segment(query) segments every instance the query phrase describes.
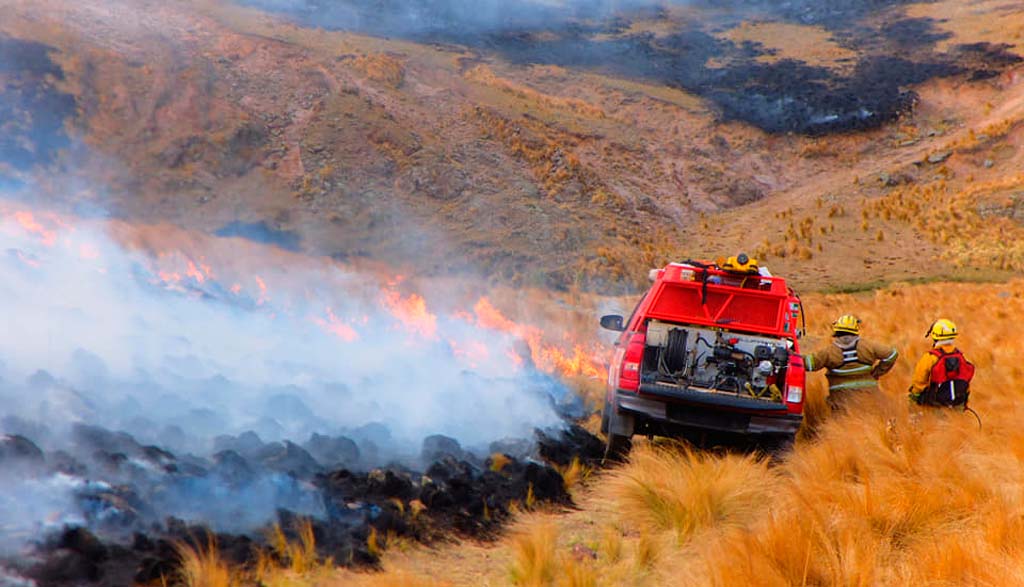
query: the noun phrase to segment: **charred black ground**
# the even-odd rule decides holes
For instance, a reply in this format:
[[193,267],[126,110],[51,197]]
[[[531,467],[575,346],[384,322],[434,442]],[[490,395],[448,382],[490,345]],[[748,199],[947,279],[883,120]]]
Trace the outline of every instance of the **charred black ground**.
[[[303,521],[310,520],[320,554],[346,566],[376,566],[378,554],[367,545],[371,530],[428,543],[454,535],[486,539],[493,538],[514,507],[526,507],[528,500],[568,506],[572,503],[559,472],[548,462],[566,464],[574,458],[597,467],[604,445],[592,435],[574,425],[560,432],[538,433],[536,453],[516,457],[500,451],[510,446],[494,445],[499,458],[477,459],[449,438],[438,436],[425,439],[422,454],[433,462],[421,472],[395,465],[362,472],[319,464],[359,458],[355,442],[341,438],[313,437],[304,448],[290,443],[263,443],[252,437],[227,439],[221,444],[232,445],[207,459],[179,457],[157,447],[140,445],[129,435],[81,425],[74,432],[78,446],[93,455],[88,464],[60,451],[46,453],[23,435],[0,436],[0,467],[39,477],[58,473],[85,479],[73,496],[88,523],[70,525],[38,541],[29,554],[14,555],[0,565],[35,581],[40,587],[77,585],[120,586],[135,583],[160,583],[162,576],[173,583],[178,559],[174,544],[189,543],[205,547],[212,536],[224,557],[236,565],[253,564],[259,549],[269,552],[265,542],[270,525],[245,533],[220,533],[173,518],[154,518],[163,510],[162,497],[183,485],[211,483],[227,487],[240,487],[273,474],[292,490],[313,496],[322,506],[322,515],[306,517],[281,508],[275,521],[292,539]],[[231,503],[211,503],[212,508],[231,508]]]
[[[249,3],[271,10],[286,11],[304,23],[388,35],[399,35],[426,42],[456,43],[496,54],[517,64],[548,64],[587,69],[679,87],[713,102],[724,120],[740,120],[772,133],[792,132],[811,135],[875,128],[913,109],[917,96],[907,87],[937,77],[968,73],[978,80],[1020,58],[1006,53],[1005,47],[958,46],[947,52],[937,52],[934,44],[948,37],[931,19],[907,18],[899,8],[906,0],[839,0],[831,1],[695,3],[706,8],[702,20],[672,20],[678,32],[665,35],[628,32],[632,21],[671,20],[671,12],[651,1],[645,9],[614,15],[599,2],[576,2],[559,9],[523,1],[507,3],[486,2],[472,10],[463,2],[419,0],[356,3],[345,0],[301,0],[285,3],[256,0]],[[856,64],[842,72],[790,59],[767,63],[757,60],[774,52],[754,42],[735,43],[715,35],[745,21],[781,21],[821,26],[831,31],[840,45],[857,53]],[[1004,59],[979,59],[979,53],[1003,53]]]

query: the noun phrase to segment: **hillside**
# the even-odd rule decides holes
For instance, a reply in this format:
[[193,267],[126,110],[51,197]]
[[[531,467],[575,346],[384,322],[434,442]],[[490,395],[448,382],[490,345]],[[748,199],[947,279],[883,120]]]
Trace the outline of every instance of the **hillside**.
[[[445,23],[387,38],[334,29],[313,3],[280,15],[220,2],[9,2],[0,29],[13,54],[35,55],[7,72],[9,101],[30,124],[16,124],[10,142],[27,144],[36,157],[6,157],[7,177],[23,181],[37,161],[57,172],[32,189],[70,207],[104,209],[118,217],[246,236],[340,259],[376,259],[422,274],[478,273],[505,283],[612,291],[635,287],[649,266],[671,259],[745,249],[756,251],[807,289],[955,274],[985,279],[1020,267],[1020,252],[965,254],[965,242],[1007,240],[1001,234],[1015,234],[1014,171],[1020,164],[1020,16],[1000,2],[974,3],[968,11],[954,2],[883,5],[873,12],[840,5],[819,14],[810,2],[800,14],[716,9],[699,3],[683,9],[595,16],[576,25],[524,23],[525,33],[453,34]],[[930,199],[967,191],[979,206],[963,206],[963,225],[951,230]],[[928,201],[929,211],[910,218],[883,212],[883,198]],[[999,18],[1000,33],[985,28],[986,18]],[[361,26],[379,35],[387,22]]]

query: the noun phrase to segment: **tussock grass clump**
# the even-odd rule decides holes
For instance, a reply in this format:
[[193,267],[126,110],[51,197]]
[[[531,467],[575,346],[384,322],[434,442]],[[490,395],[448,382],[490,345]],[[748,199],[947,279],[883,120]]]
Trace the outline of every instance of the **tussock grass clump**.
[[524,587],[595,587],[598,583],[598,578],[595,568],[594,559],[588,556],[580,557],[573,555],[571,550],[560,548],[558,529],[551,522],[540,522],[523,530],[513,538],[513,561],[509,571],[512,584]]
[[610,492],[624,518],[631,520],[647,532],[672,531],[680,544],[705,528],[731,524],[757,514],[770,499],[772,484],[766,460],[750,455],[718,455],[696,452],[683,444],[674,442],[661,445],[638,447],[631,455],[629,465],[611,473],[607,481]]
[[956,189],[943,179],[927,183],[896,187],[885,196],[864,203],[861,227],[866,231],[870,226],[870,219],[891,220],[915,228],[931,241],[946,246],[944,258],[959,265],[968,265],[1018,271],[1024,269],[1024,229],[1012,218],[1013,196],[1024,187],[1024,175],[1020,174],[989,181],[972,181]]
[[1006,547],[1019,552],[1019,515],[1006,515],[1019,505],[1024,478],[1018,457],[999,450],[979,433],[975,421],[957,413],[920,413],[899,399],[888,397],[861,403],[855,413],[837,416],[825,424],[818,440],[794,454],[779,472],[781,479],[771,513],[748,527],[721,534],[699,549],[701,584],[820,585],[852,584],[899,585],[918,583],[1003,585],[1018,583],[1023,566],[1007,557]]
[[205,545],[199,544],[193,545],[182,543],[175,546],[180,558],[180,564],[178,580],[186,587],[234,587],[241,584],[239,575],[230,568],[228,564],[220,555],[216,540],[212,535],[208,537]]
[[330,559],[323,559],[318,556],[313,528],[309,520],[303,520],[295,527],[296,539],[289,540],[279,525],[275,525],[267,534],[268,548],[256,551],[256,562],[253,567],[235,568],[228,564],[221,555],[215,538],[211,534],[204,543],[181,543],[176,546],[180,560],[179,571],[171,584],[187,587],[237,587],[257,585],[261,587],[310,587],[324,584],[334,570],[334,562]]

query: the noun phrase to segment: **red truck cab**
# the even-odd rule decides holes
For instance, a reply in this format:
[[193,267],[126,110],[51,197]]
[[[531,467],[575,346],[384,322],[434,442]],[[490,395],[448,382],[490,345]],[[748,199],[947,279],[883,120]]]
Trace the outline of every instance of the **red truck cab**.
[[720,264],[694,261],[673,263],[652,272],[653,283],[627,320],[615,315],[601,317],[602,327],[621,332],[610,364],[602,430],[607,438],[607,456],[615,458],[629,451],[633,434],[679,437],[700,444],[745,441],[772,448],[792,442],[802,422],[805,370],[798,343],[801,333],[802,309],[799,298],[783,278],[771,276],[743,254]]

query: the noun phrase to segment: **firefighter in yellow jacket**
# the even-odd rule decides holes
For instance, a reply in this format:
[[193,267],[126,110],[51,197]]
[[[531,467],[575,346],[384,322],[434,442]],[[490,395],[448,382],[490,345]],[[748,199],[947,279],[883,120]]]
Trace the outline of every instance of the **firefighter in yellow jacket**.
[[938,319],[930,327],[925,336],[933,340],[933,347],[920,358],[915,368],[909,392],[910,399],[920,405],[943,407],[961,407],[966,410],[969,396],[969,385],[974,375],[975,367],[954,344],[958,333],[956,325],[949,319]]
[[891,370],[898,357],[898,350],[894,347],[860,338],[861,321],[855,316],[848,314],[839,317],[832,325],[833,333],[832,343],[804,358],[807,371],[826,369],[826,377],[829,387],[828,403],[834,409],[841,409],[851,396],[864,392],[878,391],[877,379]]

